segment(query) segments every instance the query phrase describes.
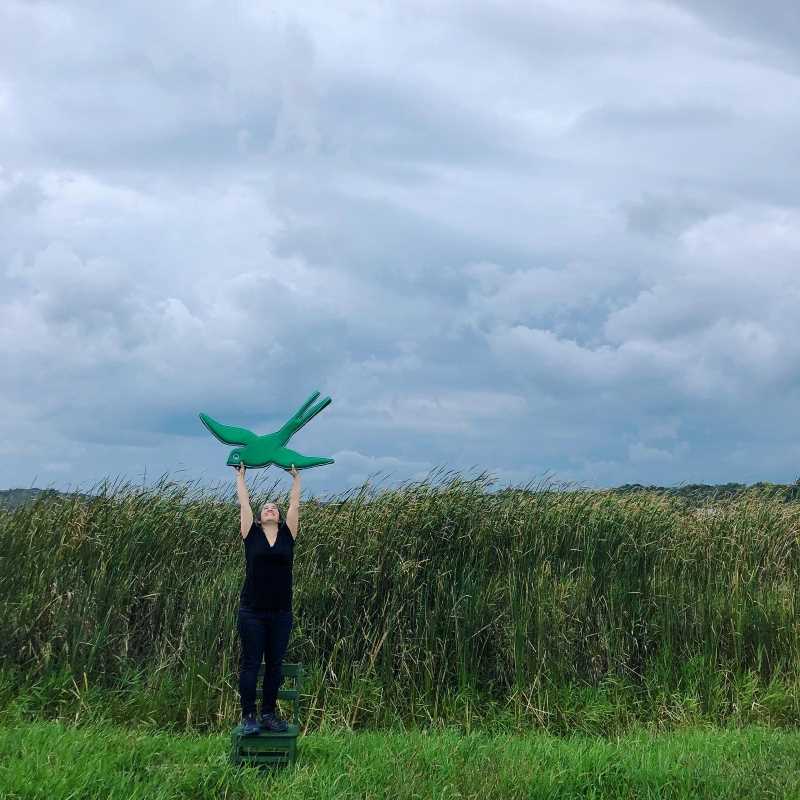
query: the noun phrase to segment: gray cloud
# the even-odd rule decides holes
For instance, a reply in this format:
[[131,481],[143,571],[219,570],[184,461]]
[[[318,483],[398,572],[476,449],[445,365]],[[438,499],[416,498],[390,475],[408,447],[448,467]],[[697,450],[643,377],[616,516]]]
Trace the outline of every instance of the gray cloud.
[[495,473],[501,482],[526,482],[546,473],[586,483],[793,480],[797,453],[798,333],[800,202],[796,143],[800,85],[789,63],[791,43],[769,24],[747,36],[748,10],[717,5],[606,2],[566,6],[554,3],[337,5],[204,7],[159,7],[9,3],[0,12],[0,265],[5,292],[0,299],[0,443],[1,485],[87,483],[110,473],[156,476],[166,470],[231,482],[223,446],[208,436],[196,413],[266,432],[279,426],[315,388],[333,397],[333,405],[291,441],[297,451],[334,456],[336,464],[304,475],[308,491],[336,490],[378,472],[417,480],[438,466]]
[[[757,6],[744,0],[670,0],[670,2],[702,20],[710,27],[722,33],[776,48],[782,54],[790,57],[796,70],[800,53],[800,7],[791,0],[766,0]],[[760,52],[761,58],[765,55],[762,48]]]
[[627,204],[624,209],[628,227],[631,231],[646,235],[675,237],[693,225],[713,215],[715,211],[714,201],[689,194],[667,194],[657,195],[646,193],[641,197]]

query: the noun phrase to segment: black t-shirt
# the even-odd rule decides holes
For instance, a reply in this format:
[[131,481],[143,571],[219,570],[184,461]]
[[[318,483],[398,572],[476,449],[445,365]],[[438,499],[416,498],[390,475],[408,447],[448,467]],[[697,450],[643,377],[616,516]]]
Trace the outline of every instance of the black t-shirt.
[[294,539],[285,521],[280,523],[275,544],[271,548],[263,529],[253,521],[247,536],[243,539],[246,563],[246,578],[240,594],[240,601],[242,605],[258,610],[271,610],[292,611],[292,576]]

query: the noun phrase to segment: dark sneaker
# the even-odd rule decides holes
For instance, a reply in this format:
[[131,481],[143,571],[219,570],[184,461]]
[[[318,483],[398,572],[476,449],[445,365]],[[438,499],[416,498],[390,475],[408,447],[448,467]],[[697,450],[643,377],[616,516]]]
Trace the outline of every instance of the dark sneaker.
[[255,714],[244,715],[242,719],[242,735],[245,736],[258,735],[261,731],[261,727],[255,717]]
[[270,713],[266,712],[261,714],[260,721],[261,729],[274,732],[285,732],[288,728],[288,724],[286,720],[278,718],[274,712]]

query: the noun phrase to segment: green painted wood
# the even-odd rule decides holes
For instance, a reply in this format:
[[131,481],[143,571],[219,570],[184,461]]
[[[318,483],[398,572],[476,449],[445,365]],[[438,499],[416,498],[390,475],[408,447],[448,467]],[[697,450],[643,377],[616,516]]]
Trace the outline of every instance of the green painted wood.
[[[289,723],[286,731],[262,731],[257,735],[243,736],[241,723],[234,728],[231,735],[231,763],[239,765],[266,766],[286,766],[295,764],[297,756],[297,742],[300,735],[299,716],[299,697],[304,671],[301,663],[283,663],[282,668],[284,679],[292,679],[295,687],[287,689],[279,689],[278,698],[291,700],[293,721]],[[259,681],[266,665],[262,664],[258,674]]]
[[242,745],[251,745],[255,748],[263,746],[265,747],[271,742],[273,743],[280,740],[296,739],[300,732],[300,726],[290,722],[285,731],[262,731],[258,735],[242,736],[242,726],[240,722],[233,730],[233,735],[239,737],[242,741]]
[[277,744],[281,744],[287,742],[291,739],[296,739],[299,734],[299,725],[288,723],[286,731],[262,731],[256,735],[251,735],[243,736],[241,733],[242,725],[240,724],[235,727],[232,733],[233,737],[238,737],[241,741],[241,746],[247,749],[263,749]]
[[295,765],[297,755],[297,741],[299,734],[299,726],[290,725],[286,732],[263,732],[257,735],[241,736],[241,724],[234,729],[232,736],[232,761],[236,764],[244,764],[257,765],[265,764],[284,765]]
[[275,433],[259,436],[245,428],[221,424],[202,412],[198,416],[208,430],[221,442],[231,445],[241,445],[230,452],[226,464],[238,467],[241,463],[247,467],[256,468],[275,464],[287,470],[293,465],[298,470],[334,463],[334,459],[324,457],[304,456],[285,447],[291,436],[303,427],[315,416],[332,402],[330,397],[326,397],[311,408],[320,393],[318,391],[313,393],[294,415]]
[[[291,679],[289,682],[294,684],[288,688],[280,688],[278,691],[278,699],[291,701],[292,707],[292,713],[290,719],[295,725],[299,724],[299,709],[300,689],[304,676],[303,664],[299,663],[289,663],[283,662],[282,669],[284,680]],[[262,679],[266,665],[262,663],[259,668],[257,679],[259,683]]]

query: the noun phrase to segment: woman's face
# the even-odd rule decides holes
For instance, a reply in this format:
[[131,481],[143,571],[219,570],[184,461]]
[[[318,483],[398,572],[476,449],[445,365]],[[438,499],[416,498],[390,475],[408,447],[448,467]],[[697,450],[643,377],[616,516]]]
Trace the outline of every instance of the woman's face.
[[269,522],[279,522],[279,514],[277,505],[274,503],[267,503],[262,506],[260,514],[260,519],[262,524]]

